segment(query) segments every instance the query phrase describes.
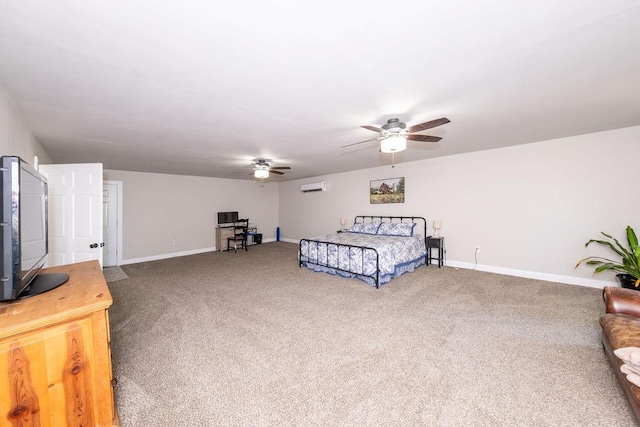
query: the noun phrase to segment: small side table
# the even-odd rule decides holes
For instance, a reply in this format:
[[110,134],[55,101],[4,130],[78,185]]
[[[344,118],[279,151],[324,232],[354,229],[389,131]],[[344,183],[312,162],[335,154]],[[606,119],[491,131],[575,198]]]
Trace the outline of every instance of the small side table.
[[[438,268],[442,267],[444,259],[444,237],[435,237],[431,236],[426,239],[427,254],[426,259],[426,264],[431,265],[432,260],[438,260]],[[432,251],[433,248],[437,249],[437,257],[432,256],[433,252]]]

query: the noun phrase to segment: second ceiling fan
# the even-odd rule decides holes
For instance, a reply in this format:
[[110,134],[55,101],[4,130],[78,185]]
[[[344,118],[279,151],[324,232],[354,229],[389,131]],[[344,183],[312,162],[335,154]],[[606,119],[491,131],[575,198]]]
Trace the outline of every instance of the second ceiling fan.
[[380,127],[366,125],[361,127],[375,132],[379,132],[381,136],[374,138],[342,146],[343,148],[364,143],[375,140],[381,140],[380,151],[386,153],[394,153],[402,151],[406,148],[406,141],[409,140],[421,142],[437,142],[441,140],[441,137],[426,135],[418,135],[416,133],[449,123],[450,119],[442,118],[410,126],[407,130],[407,125],[396,118],[388,119],[386,124]]

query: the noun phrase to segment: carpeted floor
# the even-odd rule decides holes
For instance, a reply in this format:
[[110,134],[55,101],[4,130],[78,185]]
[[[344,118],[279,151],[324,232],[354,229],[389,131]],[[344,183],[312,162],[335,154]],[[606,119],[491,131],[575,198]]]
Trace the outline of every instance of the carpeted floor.
[[103,268],[103,273],[107,282],[115,282],[115,281],[127,279],[128,277],[124,271],[118,265],[113,267],[107,267]]
[[366,425],[491,426],[632,426],[636,424],[601,348],[598,321],[603,309],[600,290],[451,268],[422,267],[376,290],[363,282],[309,271],[296,265],[297,244],[276,242],[250,247],[248,252],[209,253],[122,267],[129,279],[108,283],[115,301],[110,313],[114,374],[117,378],[116,399],[123,426],[362,426]]

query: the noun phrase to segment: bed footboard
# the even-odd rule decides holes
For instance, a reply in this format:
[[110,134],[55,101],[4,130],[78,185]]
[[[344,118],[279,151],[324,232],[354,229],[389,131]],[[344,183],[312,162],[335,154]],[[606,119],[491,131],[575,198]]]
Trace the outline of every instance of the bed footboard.
[[[299,245],[299,266],[308,265],[321,267],[333,270],[373,279],[376,288],[379,288],[380,280],[380,275],[379,254],[375,248],[338,243],[334,243],[308,239],[301,239]],[[375,262],[375,268],[373,272],[369,272],[365,271],[366,261]]]

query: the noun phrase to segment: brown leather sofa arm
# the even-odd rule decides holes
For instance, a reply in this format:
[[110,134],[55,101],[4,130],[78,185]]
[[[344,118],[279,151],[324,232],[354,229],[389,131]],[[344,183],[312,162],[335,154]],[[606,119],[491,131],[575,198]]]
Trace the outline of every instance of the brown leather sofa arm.
[[640,292],[635,290],[630,289],[607,286],[603,289],[603,298],[607,313],[621,313],[640,318]]

